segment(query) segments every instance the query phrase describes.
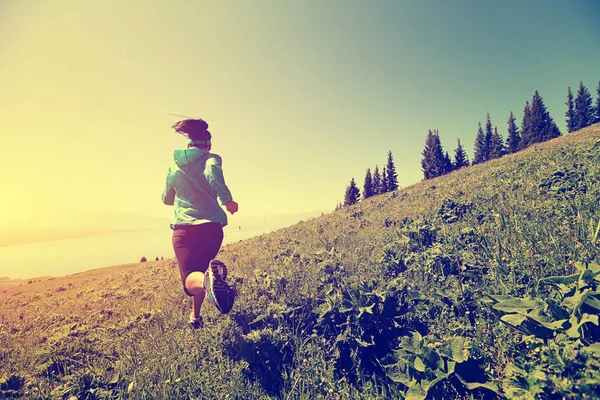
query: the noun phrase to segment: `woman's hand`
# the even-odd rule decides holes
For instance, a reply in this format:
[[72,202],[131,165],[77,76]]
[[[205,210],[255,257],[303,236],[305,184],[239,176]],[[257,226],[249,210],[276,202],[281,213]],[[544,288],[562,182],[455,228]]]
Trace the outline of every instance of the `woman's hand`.
[[238,211],[238,203],[232,200],[225,204],[226,210],[232,214],[233,214]]

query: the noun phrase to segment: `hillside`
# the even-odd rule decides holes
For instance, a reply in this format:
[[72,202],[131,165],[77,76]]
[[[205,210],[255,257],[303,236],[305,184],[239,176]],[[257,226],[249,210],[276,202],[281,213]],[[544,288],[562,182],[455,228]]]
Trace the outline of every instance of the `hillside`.
[[34,398],[270,398],[296,399],[451,398],[537,397],[600,398],[600,331],[597,326],[600,309],[598,250],[600,183],[600,125],[596,125],[520,152],[366,200],[358,204],[269,234],[225,246],[218,257],[231,267],[230,278],[238,290],[237,304],[228,316],[221,316],[212,308],[205,308],[206,328],[191,332],[185,323],[189,302],[182,292],[174,260],[118,266],[0,290],[0,396]]

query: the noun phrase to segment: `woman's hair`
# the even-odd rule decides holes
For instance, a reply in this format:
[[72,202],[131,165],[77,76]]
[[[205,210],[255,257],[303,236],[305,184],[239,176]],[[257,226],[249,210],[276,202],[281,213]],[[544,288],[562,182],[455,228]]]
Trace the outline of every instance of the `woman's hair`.
[[195,140],[206,141],[212,138],[211,134],[208,130],[208,123],[201,119],[184,119],[173,124],[172,127],[176,132],[181,134],[191,140]]

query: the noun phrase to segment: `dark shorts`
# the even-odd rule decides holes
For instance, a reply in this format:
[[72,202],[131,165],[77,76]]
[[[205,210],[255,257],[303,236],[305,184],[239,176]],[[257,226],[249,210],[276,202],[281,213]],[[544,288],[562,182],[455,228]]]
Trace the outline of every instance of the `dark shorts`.
[[210,261],[215,258],[219,250],[223,240],[223,230],[220,223],[204,223],[206,224],[183,226],[176,226],[173,231],[172,241],[175,254],[179,267],[181,278],[185,293],[189,296],[192,296],[185,287],[185,283],[189,274],[193,272],[200,272],[204,273],[208,269]]

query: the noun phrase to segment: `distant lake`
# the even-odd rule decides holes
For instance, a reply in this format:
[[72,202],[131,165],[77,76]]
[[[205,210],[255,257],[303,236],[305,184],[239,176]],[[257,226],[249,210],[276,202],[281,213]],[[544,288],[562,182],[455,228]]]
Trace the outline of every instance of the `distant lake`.
[[[174,258],[171,242],[172,231],[168,227],[124,233],[108,234],[74,239],[40,242],[0,247],[0,275],[14,279],[18,278],[27,279],[42,276],[62,276],[97,268],[115,265],[138,262],[143,255],[149,261],[153,261],[157,257]],[[277,221],[269,224],[260,222],[249,226],[226,226],[224,244],[231,243],[246,239],[290,225],[290,221]]]

